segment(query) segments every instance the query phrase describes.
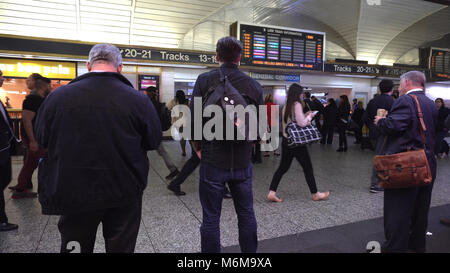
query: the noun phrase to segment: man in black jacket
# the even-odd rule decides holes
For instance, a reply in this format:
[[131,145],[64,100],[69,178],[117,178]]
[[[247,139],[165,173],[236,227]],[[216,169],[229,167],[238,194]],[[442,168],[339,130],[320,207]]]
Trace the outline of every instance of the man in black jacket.
[[[12,128],[12,124],[7,111],[2,102],[0,100],[0,232],[14,230],[18,228],[18,225],[8,223],[8,219],[6,215],[5,208],[4,190],[10,182],[12,178],[11,161],[11,150],[14,143],[14,136]],[[0,87],[2,86],[4,81],[3,73],[0,69]]]
[[434,102],[426,96],[424,91],[426,79],[424,73],[417,71],[411,71],[401,75],[399,89],[401,96],[394,103],[389,114],[386,118],[375,116],[375,123],[382,134],[389,137],[384,150],[386,154],[403,152],[409,149],[424,149],[421,133],[416,102],[411,95],[417,96],[423,116],[426,129],[425,133],[425,149],[433,180],[430,185],[418,187],[395,189],[386,189],[384,193],[384,224],[386,240],[382,247],[383,252],[425,252],[428,215],[434,181],[436,177],[436,160],[434,156],[435,134],[435,128],[438,114]]
[[146,152],[157,148],[162,138],[161,126],[155,108],[147,96],[135,90],[130,82],[120,74],[123,66],[120,51],[114,46],[106,44],[97,44],[91,49],[87,65],[89,72],[76,78],[67,85],[56,89],[46,98],[38,114],[35,127],[37,140],[40,146],[48,150],[39,167],[38,179],[39,187],[39,198],[43,214],[61,215],[58,226],[61,236],[61,252],[66,252],[74,244],[79,244],[81,252],[88,253],[93,251],[98,224],[102,222],[106,252],[134,252],[141,217],[142,195],[147,183],[149,164]]
[[[377,114],[378,109],[382,109],[389,113],[394,102],[394,100],[391,96],[393,92],[394,84],[392,80],[383,79],[379,84],[379,88],[381,94],[373,98],[368,104],[365,112],[362,118],[369,128],[369,137],[375,150],[375,154],[380,154],[379,148],[380,149],[384,139],[380,131],[374,123],[374,119]],[[384,190],[378,186],[378,181],[375,170],[373,170],[371,179],[370,192],[375,193],[381,192]]]
[[[443,224],[450,227],[450,218],[442,218],[441,217],[440,222]],[[444,123],[444,124],[446,128],[450,128],[450,115],[448,115]]]
[[[199,193],[203,211],[203,221],[200,229],[201,235],[201,252],[220,252],[220,224],[221,206],[226,182],[230,189],[238,217],[239,239],[242,252],[256,253],[257,245],[257,226],[253,206],[252,181],[252,166],[251,162],[252,144],[246,141],[223,141],[214,139],[210,141],[204,140],[200,142],[196,141],[194,146],[201,159]],[[224,37],[217,42],[216,53],[216,58],[224,75],[227,76],[232,86],[242,94],[244,93],[255,102],[256,107],[263,104],[262,87],[254,80],[239,70],[238,65],[241,57],[242,45],[238,40],[232,37]],[[194,113],[195,105],[195,96],[204,98],[208,91],[218,85],[220,75],[219,68],[205,73],[199,76],[194,87],[193,98],[191,105],[191,112]],[[194,124],[193,132],[196,126]]]

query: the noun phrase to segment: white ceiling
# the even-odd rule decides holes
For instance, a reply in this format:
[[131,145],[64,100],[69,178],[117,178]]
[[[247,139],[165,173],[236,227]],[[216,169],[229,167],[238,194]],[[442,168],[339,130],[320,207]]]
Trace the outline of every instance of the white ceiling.
[[259,24],[266,24],[322,31],[327,32],[326,59],[345,58],[366,60],[370,63],[387,64],[402,61],[414,64],[418,62],[417,47],[427,42],[439,39],[450,32],[450,7],[420,0],[379,0],[381,5],[368,5],[376,0],[196,0],[0,0],[0,33],[7,34],[98,42],[203,50],[214,51],[217,39],[228,34],[230,24],[236,21],[240,21]]

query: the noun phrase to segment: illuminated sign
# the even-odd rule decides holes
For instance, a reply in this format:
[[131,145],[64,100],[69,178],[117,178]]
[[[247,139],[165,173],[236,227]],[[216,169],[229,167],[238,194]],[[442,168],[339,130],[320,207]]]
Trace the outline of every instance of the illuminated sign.
[[46,61],[27,59],[18,59],[0,58],[0,69],[5,77],[27,77],[33,73],[38,73],[45,77],[52,79],[66,79],[70,80],[76,78],[76,62],[70,62]]
[[446,80],[450,79],[450,49],[445,49],[431,48],[429,67],[431,71],[431,77],[434,79],[441,79]]
[[309,70],[323,71],[324,58],[325,33],[305,30],[263,25],[256,25],[236,22],[230,26],[231,35],[234,35],[239,38],[243,46],[243,51],[240,63],[243,66],[253,66]]

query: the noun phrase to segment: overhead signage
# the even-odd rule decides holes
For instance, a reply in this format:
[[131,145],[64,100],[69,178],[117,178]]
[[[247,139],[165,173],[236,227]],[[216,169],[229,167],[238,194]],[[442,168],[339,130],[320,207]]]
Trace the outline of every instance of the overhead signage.
[[257,25],[237,22],[231,26],[231,32],[239,38],[243,45],[243,52],[240,65],[247,66],[273,67],[323,71],[323,67],[325,38],[325,33],[306,30],[279,27],[275,26]]
[[163,62],[169,62],[191,64],[201,64],[205,65],[218,64],[216,60],[216,54],[210,53],[193,52],[189,52],[170,50],[157,50],[149,48],[125,47],[119,47],[123,59],[143,60]]
[[435,79],[449,80],[450,78],[450,49],[445,49],[431,48],[429,66],[431,74],[431,77]]
[[65,79],[70,80],[76,78],[76,62],[70,62],[46,61],[28,59],[20,59],[0,58],[0,69],[5,77],[27,77],[33,73],[38,73],[45,77],[53,79]]
[[250,72],[249,74],[251,78],[255,79],[256,80],[266,80],[277,81],[296,82],[300,82],[300,75],[282,74],[274,74],[264,73]]
[[420,71],[425,72],[425,69],[417,67],[395,67],[376,65],[349,64],[326,63],[324,67],[324,72],[339,73],[359,75],[368,75],[379,76],[392,77],[396,78],[409,71],[416,70]]
[[158,92],[159,88],[159,75],[139,75],[138,78],[138,89],[142,91],[145,91],[148,87],[153,86],[157,89]]

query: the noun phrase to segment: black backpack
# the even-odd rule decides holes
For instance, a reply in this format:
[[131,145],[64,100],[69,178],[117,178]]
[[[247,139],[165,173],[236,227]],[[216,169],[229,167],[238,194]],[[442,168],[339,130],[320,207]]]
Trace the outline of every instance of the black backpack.
[[257,111],[245,115],[245,123],[237,118],[237,114],[231,115],[233,113],[227,113],[226,109],[227,105],[234,106],[241,105],[245,108],[249,105],[256,105],[255,101],[244,93],[240,93],[231,83],[226,75],[225,76],[220,68],[219,70],[220,76],[218,85],[211,87],[203,98],[203,110],[210,105],[217,105],[222,108],[224,117],[224,122],[223,126],[224,130],[224,140],[226,140],[226,119],[233,122],[234,126],[234,141],[237,140],[252,142],[256,140],[258,136],[258,126],[257,129],[256,135],[249,130],[249,124],[254,121],[257,125]]
[[166,131],[170,129],[172,124],[172,122],[171,111],[166,107],[165,103],[161,103],[160,118],[161,123],[162,131]]

